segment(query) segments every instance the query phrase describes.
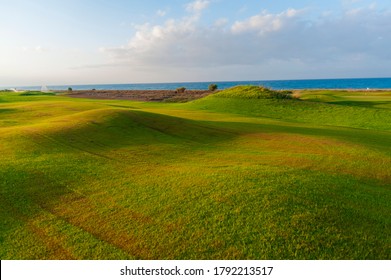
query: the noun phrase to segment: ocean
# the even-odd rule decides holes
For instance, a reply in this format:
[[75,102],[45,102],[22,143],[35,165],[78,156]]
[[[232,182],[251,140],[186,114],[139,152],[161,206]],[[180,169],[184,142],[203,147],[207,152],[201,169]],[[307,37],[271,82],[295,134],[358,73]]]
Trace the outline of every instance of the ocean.
[[[145,83],[123,84],[102,84],[80,85],[41,85],[46,87],[50,90],[66,90],[70,87],[74,90],[89,90],[93,89],[100,90],[173,90],[179,87],[184,87],[187,89],[193,89],[206,90],[209,84],[213,83],[218,85],[218,89],[224,89],[239,85],[252,85],[263,86],[277,90],[302,89],[384,89],[391,89],[391,78],[351,78],[349,79],[324,79],[280,80],[239,81],[230,81],[190,82],[166,83]],[[40,90],[42,86],[31,86],[29,87],[15,87],[19,90]]]

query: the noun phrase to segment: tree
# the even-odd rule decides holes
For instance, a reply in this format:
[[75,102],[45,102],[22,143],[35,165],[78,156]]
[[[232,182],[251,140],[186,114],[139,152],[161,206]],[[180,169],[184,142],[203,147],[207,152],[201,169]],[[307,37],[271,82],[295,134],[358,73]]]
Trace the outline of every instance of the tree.
[[176,89],[176,93],[184,93],[186,89],[185,87],[181,87]]
[[211,91],[213,91],[217,90],[218,87],[217,84],[211,84],[208,86],[208,90]]

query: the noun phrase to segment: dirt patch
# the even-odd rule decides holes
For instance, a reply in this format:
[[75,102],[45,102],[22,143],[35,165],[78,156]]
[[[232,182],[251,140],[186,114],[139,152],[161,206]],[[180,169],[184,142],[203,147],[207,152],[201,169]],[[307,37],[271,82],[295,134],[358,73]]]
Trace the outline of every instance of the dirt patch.
[[83,98],[108,99],[137,100],[138,101],[172,102],[186,102],[204,97],[212,93],[211,91],[205,90],[187,90],[182,93],[180,93],[174,90],[81,90],[70,92],[64,92],[68,97]]

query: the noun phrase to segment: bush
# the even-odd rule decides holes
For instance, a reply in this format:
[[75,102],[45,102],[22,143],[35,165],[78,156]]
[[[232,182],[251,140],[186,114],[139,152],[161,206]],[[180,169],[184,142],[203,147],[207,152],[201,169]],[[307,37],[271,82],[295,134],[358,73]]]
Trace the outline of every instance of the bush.
[[186,89],[185,87],[179,87],[181,88],[177,88],[175,92],[178,93],[184,93]]
[[211,91],[213,91],[217,90],[218,87],[217,84],[211,84],[208,86],[208,90]]
[[68,87],[68,92],[71,92],[72,90],[72,88],[70,87]]

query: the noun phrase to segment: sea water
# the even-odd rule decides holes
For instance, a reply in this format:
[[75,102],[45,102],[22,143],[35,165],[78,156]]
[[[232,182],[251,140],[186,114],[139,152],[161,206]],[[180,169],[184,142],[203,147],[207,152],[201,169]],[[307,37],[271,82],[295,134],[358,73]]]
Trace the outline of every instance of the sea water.
[[[174,90],[180,87],[184,87],[187,89],[191,89],[206,90],[211,83],[217,84],[219,89],[224,89],[239,85],[253,85],[262,86],[278,90],[288,89],[391,89],[391,78],[356,78],[352,79],[329,79],[285,80],[270,80],[248,81],[219,81],[197,82],[158,83],[144,83],[122,84],[101,84],[79,85],[58,85],[46,86],[51,90],[66,90],[70,87],[74,90],[89,90],[93,89],[100,90]],[[32,86],[28,87],[17,87],[17,89],[26,90],[40,90],[42,86]]]

